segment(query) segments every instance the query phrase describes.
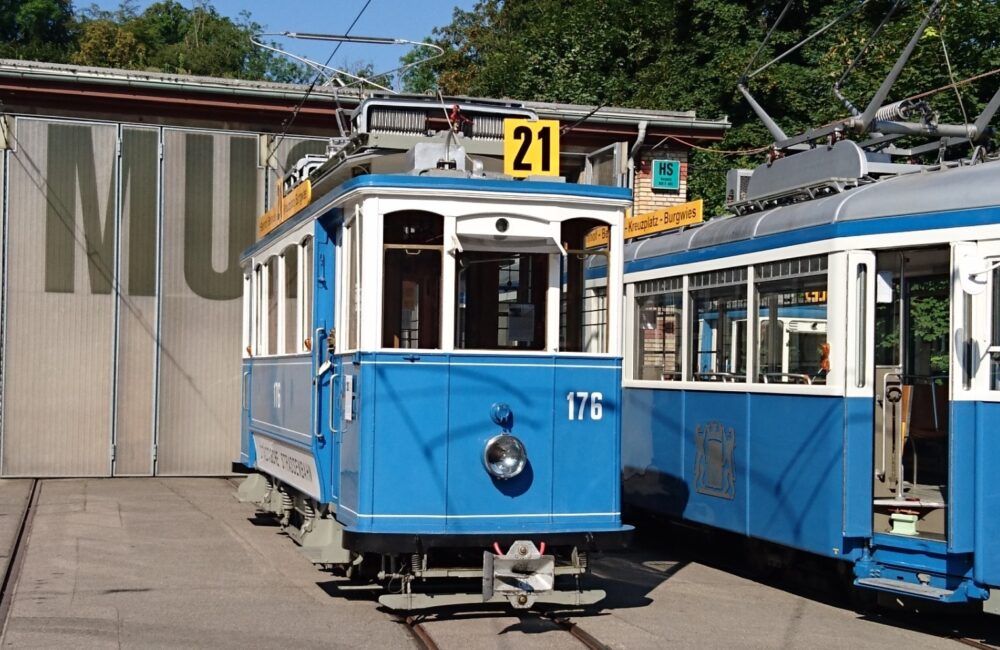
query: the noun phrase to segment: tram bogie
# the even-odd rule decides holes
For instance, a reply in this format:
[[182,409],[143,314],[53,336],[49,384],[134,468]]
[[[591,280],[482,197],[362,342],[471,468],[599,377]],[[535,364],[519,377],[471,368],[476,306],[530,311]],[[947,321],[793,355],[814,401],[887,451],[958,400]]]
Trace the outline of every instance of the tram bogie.
[[[389,588],[380,601],[388,607],[410,609],[462,602],[504,602],[518,608],[541,602],[582,605],[598,601],[604,592],[584,589],[576,581],[586,570],[586,552],[622,545],[630,530],[620,519],[621,231],[628,190],[549,182],[518,182],[487,173],[465,156],[461,134],[410,137],[410,156],[374,149],[338,154],[310,177],[324,193],[312,193],[310,206],[266,233],[244,257],[246,275],[243,463],[259,472],[242,486],[240,497],[273,514],[310,560],[349,577],[373,580]],[[586,249],[585,236],[600,227],[619,234],[602,248]],[[475,592],[433,586],[443,578],[476,578]],[[587,278],[586,266],[595,257],[620,261],[605,267],[602,279]]]

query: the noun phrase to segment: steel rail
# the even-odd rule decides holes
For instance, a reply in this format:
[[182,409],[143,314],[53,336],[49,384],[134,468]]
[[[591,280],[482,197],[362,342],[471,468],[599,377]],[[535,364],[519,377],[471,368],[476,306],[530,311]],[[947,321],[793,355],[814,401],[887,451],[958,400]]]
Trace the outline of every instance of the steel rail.
[[542,613],[541,617],[552,622],[567,632],[591,650],[610,650],[610,646],[605,644],[575,623],[566,618]]
[[962,644],[983,650],[997,650],[997,646],[990,645],[967,637],[951,636],[947,638],[950,638]]
[[39,493],[40,479],[31,479],[31,486],[29,492],[10,551],[7,566],[0,584],[0,642],[4,638],[9,616],[25,555],[26,543],[30,536]]
[[411,615],[412,616],[396,616],[397,620],[403,624],[413,639],[417,642],[419,646],[425,650],[440,650],[436,642],[431,636],[419,617]]

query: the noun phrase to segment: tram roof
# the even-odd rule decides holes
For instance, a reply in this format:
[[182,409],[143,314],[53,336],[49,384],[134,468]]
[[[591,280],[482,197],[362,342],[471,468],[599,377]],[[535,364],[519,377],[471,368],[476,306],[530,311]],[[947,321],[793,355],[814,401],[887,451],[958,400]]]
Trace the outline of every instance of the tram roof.
[[267,246],[274,239],[295,228],[302,223],[320,216],[335,206],[339,200],[349,193],[360,190],[408,190],[427,191],[429,197],[437,197],[440,191],[479,192],[513,194],[536,197],[541,196],[571,197],[618,203],[624,208],[631,205],[632,193],[628,188],[583,184],[540,181],[520,181],[501,179],[467,178],[448,176],[423,176],[396,174],[370,174],[352,178],[315,200],[307,207],[246,250],[241,258],[245,260]]
[[661,266],[665,263],[680,264],[846,236],[907,231],[964,225],[970,218],[975,223],[976,215],[959,215],[961,211],[1000,206],[1000,160],[977,165],[916,172],[878,181],[823,198],[791,204],[756,213],[712,219],[696,226],[628,243],[625,252],[626,272],[633,272]]

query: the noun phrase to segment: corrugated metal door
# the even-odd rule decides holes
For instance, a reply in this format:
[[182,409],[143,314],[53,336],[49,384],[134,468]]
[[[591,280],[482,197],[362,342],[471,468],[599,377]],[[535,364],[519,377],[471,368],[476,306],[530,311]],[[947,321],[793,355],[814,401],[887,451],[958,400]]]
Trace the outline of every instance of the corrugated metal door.
[[117,364],[115,408],[115,475],[149,475],[153,473],[155,415],[155,373],[157,330],[157,298],[159,183],[159,128],[122,127],[120,187],[121,191],[121,226],[119,265]]
[[111,430],[115,317],[114,277],[117,224],[117,126],[82,123],[20,119],[16,123],[15,149],[9,156],[4,362],[2,472],[4,476],[83,476],[108,475],[111,471]]
[[241,309],[242,275],[238,255],[253,242],[256,218],[263,208],[263,168],[258,165],[258,141],[256,136],[228,135],[218,133],[166,130],[164,134],[164,217],[158,413],[157,474],[217,474],[230,472],[232,461],[239,457],[241,353]]

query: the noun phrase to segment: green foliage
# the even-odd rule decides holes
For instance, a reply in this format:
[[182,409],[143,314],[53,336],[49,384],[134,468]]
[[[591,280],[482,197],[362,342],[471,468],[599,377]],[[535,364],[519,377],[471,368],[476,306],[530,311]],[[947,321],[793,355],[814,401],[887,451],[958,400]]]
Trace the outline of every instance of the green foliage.
[[[734,0],[687,0],[648,2],[612,0],[482,0],[470,11],[455,10],[451,24],[434,30],[432,41],[448,50],[445,55],[404,79],[404,89],[423,92],[437,85],[444,93],[674,110],[695,110],[702,118],[728,117],[734,126],[716,150],[747,150],[767,145],[773,140],[736,90],[737,80],[859,4],[858,0],[796,1],[756,60],[751,63],[757,48],[785,5],[785,0],[738,2]],[[892,5],[891,0],[872,0],[860,10],[750,80],[751,91],[789,135],[848,114],[832,94],[832,88]],[[889,98],[891,102],[950,83],[944,43],[956,81],[1000,67],[1000,4],[993,0],[944,0],[942,16],[926,34]],[[843,84],[843,93],[862,109],[874,93],[926,11],[926,2],[904,3]],[[694,152],[691,157],[689,195],[706,199],[709,213],[721,212],[725,173],[730,167],[759,165],[761,156],[726,156],[711,152]],[[996,90],[1000,77],[994,76],[959,89],[967,116],[972,119]],[[953,89],[929,97],[942,121],[962,121],[962,112]]]
[[[404,68],[399,74],[401,85],[404,91],[412,93],[429,93],[437,88],[437,78],[433,67],[433,62],[418,64],[418,62],[427,58],[432,51],[428,48],[415,47],[400,58],[400,66],[413,66]],[[424,42],[432,42],[428,37]]]
[[67,62],[75,37],[75,22],[72,5],[69,0],[0,0],[0,58],[10,58],[57,62]]
[[70,0],[0,0],[0,57],[74,63],[80,65],[146,70],[185,74],[292,82],[304,82],[310,77],[304,68],[274,53],[257,48],[250,41],[250,37],[263,31],[262,26],[252,20],[249,12],[242,12],[236,20],[223,16],[206,0],[197,0],[190,9],[175,0],[156,2],[140,13],[133,0],[124,0],[116,11],[104,11],[94,4],[76,14]]

